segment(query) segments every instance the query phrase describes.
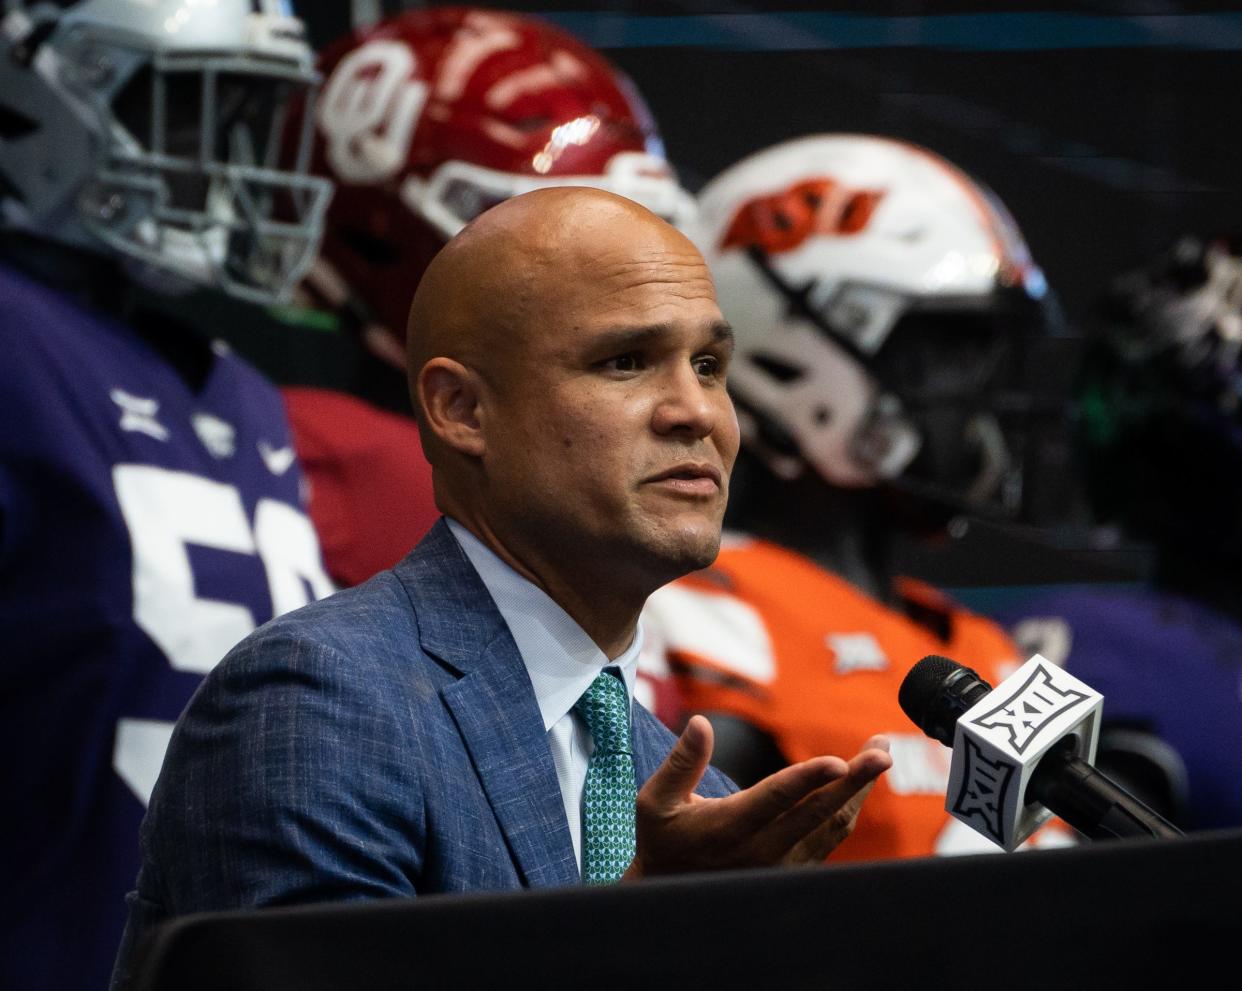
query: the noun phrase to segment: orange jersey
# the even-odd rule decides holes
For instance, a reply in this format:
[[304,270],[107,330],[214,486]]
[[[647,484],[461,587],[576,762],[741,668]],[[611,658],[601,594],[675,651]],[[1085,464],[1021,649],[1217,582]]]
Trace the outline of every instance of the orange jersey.
[[999,849],[944,811],[950,751],[918,730],[898,707],[898,687],[911,666],[927,654],[943,654],[970,666],[995,685],[1019,663],[1016,648],[999,626],[960,608],[930,586],[904,579],[898,587],[910,615],[885,606],[806,558],[770,543],[728,536],[716,564],[657,591],[642,617],[647,643],[644,665],[656,681],[661,667],[671,671],[685,712],[721,712],[743,719],[771,736],[790,763],[829,753],[849,758],[875,733],[886,733],[892,744],[893,767],[881,777],[864,806],[855,832],[833,855],[833,862]]

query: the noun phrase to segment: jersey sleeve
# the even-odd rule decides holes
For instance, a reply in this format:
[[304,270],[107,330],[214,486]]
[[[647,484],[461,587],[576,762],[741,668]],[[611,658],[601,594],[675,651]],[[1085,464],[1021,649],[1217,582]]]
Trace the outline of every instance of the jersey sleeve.
[[431,469],[423,455],[417,427],[413,421],[378,409],[350,396],[324,389],[289,387],[283,390],[296,450],[309,486],[309,512],[320,540],[329,574],[340,585],[356,585],[403,558],[439,518],[432,489]]

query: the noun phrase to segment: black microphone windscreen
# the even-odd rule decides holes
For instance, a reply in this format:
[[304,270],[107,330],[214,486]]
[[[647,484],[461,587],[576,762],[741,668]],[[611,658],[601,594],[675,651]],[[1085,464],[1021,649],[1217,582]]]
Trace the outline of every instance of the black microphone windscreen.
[[989,690],[990,686],[971,669],[948,658],[936,655],[927,655],[915,664],[907,674],[899,689],[898,701],[903,711],[923,732],[948,746],[952,745],[955,720]]

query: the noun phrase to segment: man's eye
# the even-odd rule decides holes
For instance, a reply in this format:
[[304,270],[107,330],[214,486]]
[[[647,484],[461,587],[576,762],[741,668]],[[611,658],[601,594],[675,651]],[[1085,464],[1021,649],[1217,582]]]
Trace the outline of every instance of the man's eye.
[[610,358],[603,363],[605,367],[612,371],[625,372],[631,372],[640,370],[642,366],[641,358],[638,354],[628,353]]
[[697,373],[703,377],[716,377],[720,375],[722,370],[722,362],[715,356],[706,355],[695,358],[693,363]]

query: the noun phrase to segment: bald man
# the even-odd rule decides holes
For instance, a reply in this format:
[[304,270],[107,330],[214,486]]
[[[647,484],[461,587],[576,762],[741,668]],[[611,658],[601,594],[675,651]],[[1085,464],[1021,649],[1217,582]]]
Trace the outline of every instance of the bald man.
[[739,432],[724,384],[732,343],[703,260],[685,237],[638,205],[598,190],[563,188],[525,194],[487,211],[449,244],[428,269],[413,300],[409,336],[411,389],[443,519],[403,562],[365,584],[270,623],[237,646],[207,679],[177,727],[142,830],[143,862],[117,975],[126,976],[128,947],[154,924],[173,915],[212,909],[610,881],[680,871],[820,860],[848,833],[870,784],[890,763],[879,737],[849,761],[829,755],[795,765],[741,793],[708,765],[712,742],[708,721],[696,716],[678,741],[631,700],[643,602],[660,585],[714,560]]

